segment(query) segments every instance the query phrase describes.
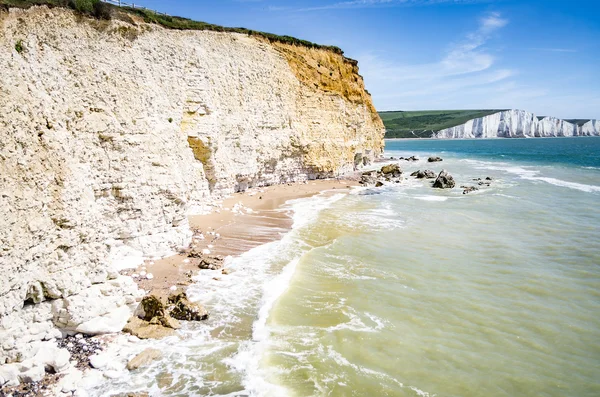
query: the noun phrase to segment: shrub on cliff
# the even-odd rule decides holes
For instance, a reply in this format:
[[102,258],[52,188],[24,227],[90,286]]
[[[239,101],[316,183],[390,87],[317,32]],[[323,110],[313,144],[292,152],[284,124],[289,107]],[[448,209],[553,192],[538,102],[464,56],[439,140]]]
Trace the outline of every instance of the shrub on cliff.
[[112,16],[112,7],[108,4],[100,1],[96,1],[94,4],[93,9],[93,15],[97,18],[99,19],[110,20]]
[[94,7],[95,3],[99,2],[99,0],[71,0],[70,6],[76,10],[80,12],[90,14],[94,11]]

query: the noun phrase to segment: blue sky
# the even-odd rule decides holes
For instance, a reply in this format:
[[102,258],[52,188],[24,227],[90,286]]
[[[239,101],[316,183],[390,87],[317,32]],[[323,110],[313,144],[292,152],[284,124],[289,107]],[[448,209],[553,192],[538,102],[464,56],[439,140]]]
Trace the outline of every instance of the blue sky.
[[305,0],[181,0],[175,1],[153,0],[139,0],[139,4],[172,14],[228,26],[238,26],[306,39],[317,43],[337,45],[345,51],[346,55],[359,61],[360,70],[379,110],[462,109],[487,108],[516,108],[528,110],[540,115],[551,115],[563,118],[600,118],[600,0]]

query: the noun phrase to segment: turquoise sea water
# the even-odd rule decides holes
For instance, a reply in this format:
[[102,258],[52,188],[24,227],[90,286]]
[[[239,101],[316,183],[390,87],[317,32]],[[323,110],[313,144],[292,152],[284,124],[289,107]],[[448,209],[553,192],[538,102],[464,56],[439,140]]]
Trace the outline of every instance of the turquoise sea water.
[[[600,396],[600,138],[561,139],[449,141],[425,140],[387,141],[386,156],[419,156],[419,163],[399,162],[407,177],[403,183],[375,189],[357,189],[349,194],[331,194],[289,202],[287,209],[294,209],[294,229],[280,240],[255,249],[231,261],[232,277],[215,282],[208,272],[188,291],[192,297],[206,303],[214,314],[208,323],[188,325],[183,338],[158,342],[166,357],[141,373],[133,373],[90,392],[96,396],[124,390],[149,390],[151,395],[366,396]],[[459,185],[474,185],[476,178],[493,177],[492,185],[464,196],[461,189],[435,190],[429,182],[408,177],[415,169],[431,169],[437,172],[447,168]],[[159,384],[157,380],[167,374],[174,378],[168,387]],[[429,155],[440,155],[445,161],[431,164],[425,161]]]

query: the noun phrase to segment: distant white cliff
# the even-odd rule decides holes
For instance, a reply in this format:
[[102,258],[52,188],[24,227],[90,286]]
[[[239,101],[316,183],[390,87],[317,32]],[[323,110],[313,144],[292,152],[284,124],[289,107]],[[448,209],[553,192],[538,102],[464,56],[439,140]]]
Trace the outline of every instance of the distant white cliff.
[[516,138],[549,137],[596,136],[600,136],[600,120],[591,120],[580,126],[570,122],[552,117],[545,117],[540,120],[532,113],[521,110],[506,110],[483,117],[470,120],[463,124],[436,132],[431,137],[440,139],[457,138]]

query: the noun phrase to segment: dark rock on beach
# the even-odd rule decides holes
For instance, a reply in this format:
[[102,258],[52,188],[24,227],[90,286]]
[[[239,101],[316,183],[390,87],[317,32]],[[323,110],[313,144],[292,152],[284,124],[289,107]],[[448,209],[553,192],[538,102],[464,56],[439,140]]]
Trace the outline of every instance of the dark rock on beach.
[[434,180],[433,187],[436,188],[445,189],[450,188],[450,189],[455,187],[455,182],[453,177],[446,170],[442,170],[439,174],[435,181]]
[[380,173],[387,176],[390,175],[395,177],[399,176],[403,173],[402,172],[398,164],[388,164],[390,165],[383,166],[380,171]]
[[129,321],[123,330],[142,339],[157,339],[173,335],[175,330],[181,327],[179,320],[184,321],[197,321],[206,320],[209,316],[208,311],[200,305],[189,301],[185,293],[180,293],[169,296],[164,302],[164,297],[149,295],[143,298],[134,316]]
[[417,156],[412,156],[411,157],[407,157],[407,158],[404,157],[400,157],[399,160],[412,161],[419,161],[419,158],[415,157]]
[[443,159],[439,157],[436,156],[432,156],[428,158],[428,162],[439,162],[443,161]]
[[398,183],[401,181],[403,172],[402,171],[398,164],[389,164],[384,166],[378,171],[367,171],[362,173],[360,179],[359,184],[366,186],[371,186],[380,187],[385,185],[384,181],[385,182]]
[[418,179],[426,179],[424,178],[431,179],[436,178],[436,175],[434,171],[430,170],[419,170],[417,171],[412,173],[411,176],[415,176]]
[[200,269],[217,270],[222,268],[224,260],[223,257],[219,256],[203,256],[198,266]]
[[467,194],[472,192],[475,191],[480,190],[477,187],[473,186],[462,186],[460,187],[464,189],[463,192],[463,194]]
[[177,320],[188,321],[200,321],[208,319],[209,315],[208,311],[200,305],[192,302],[188,300],[186,293],[182,292],[182,293],[168,297],[169,309],[170,309],[169,314]]

